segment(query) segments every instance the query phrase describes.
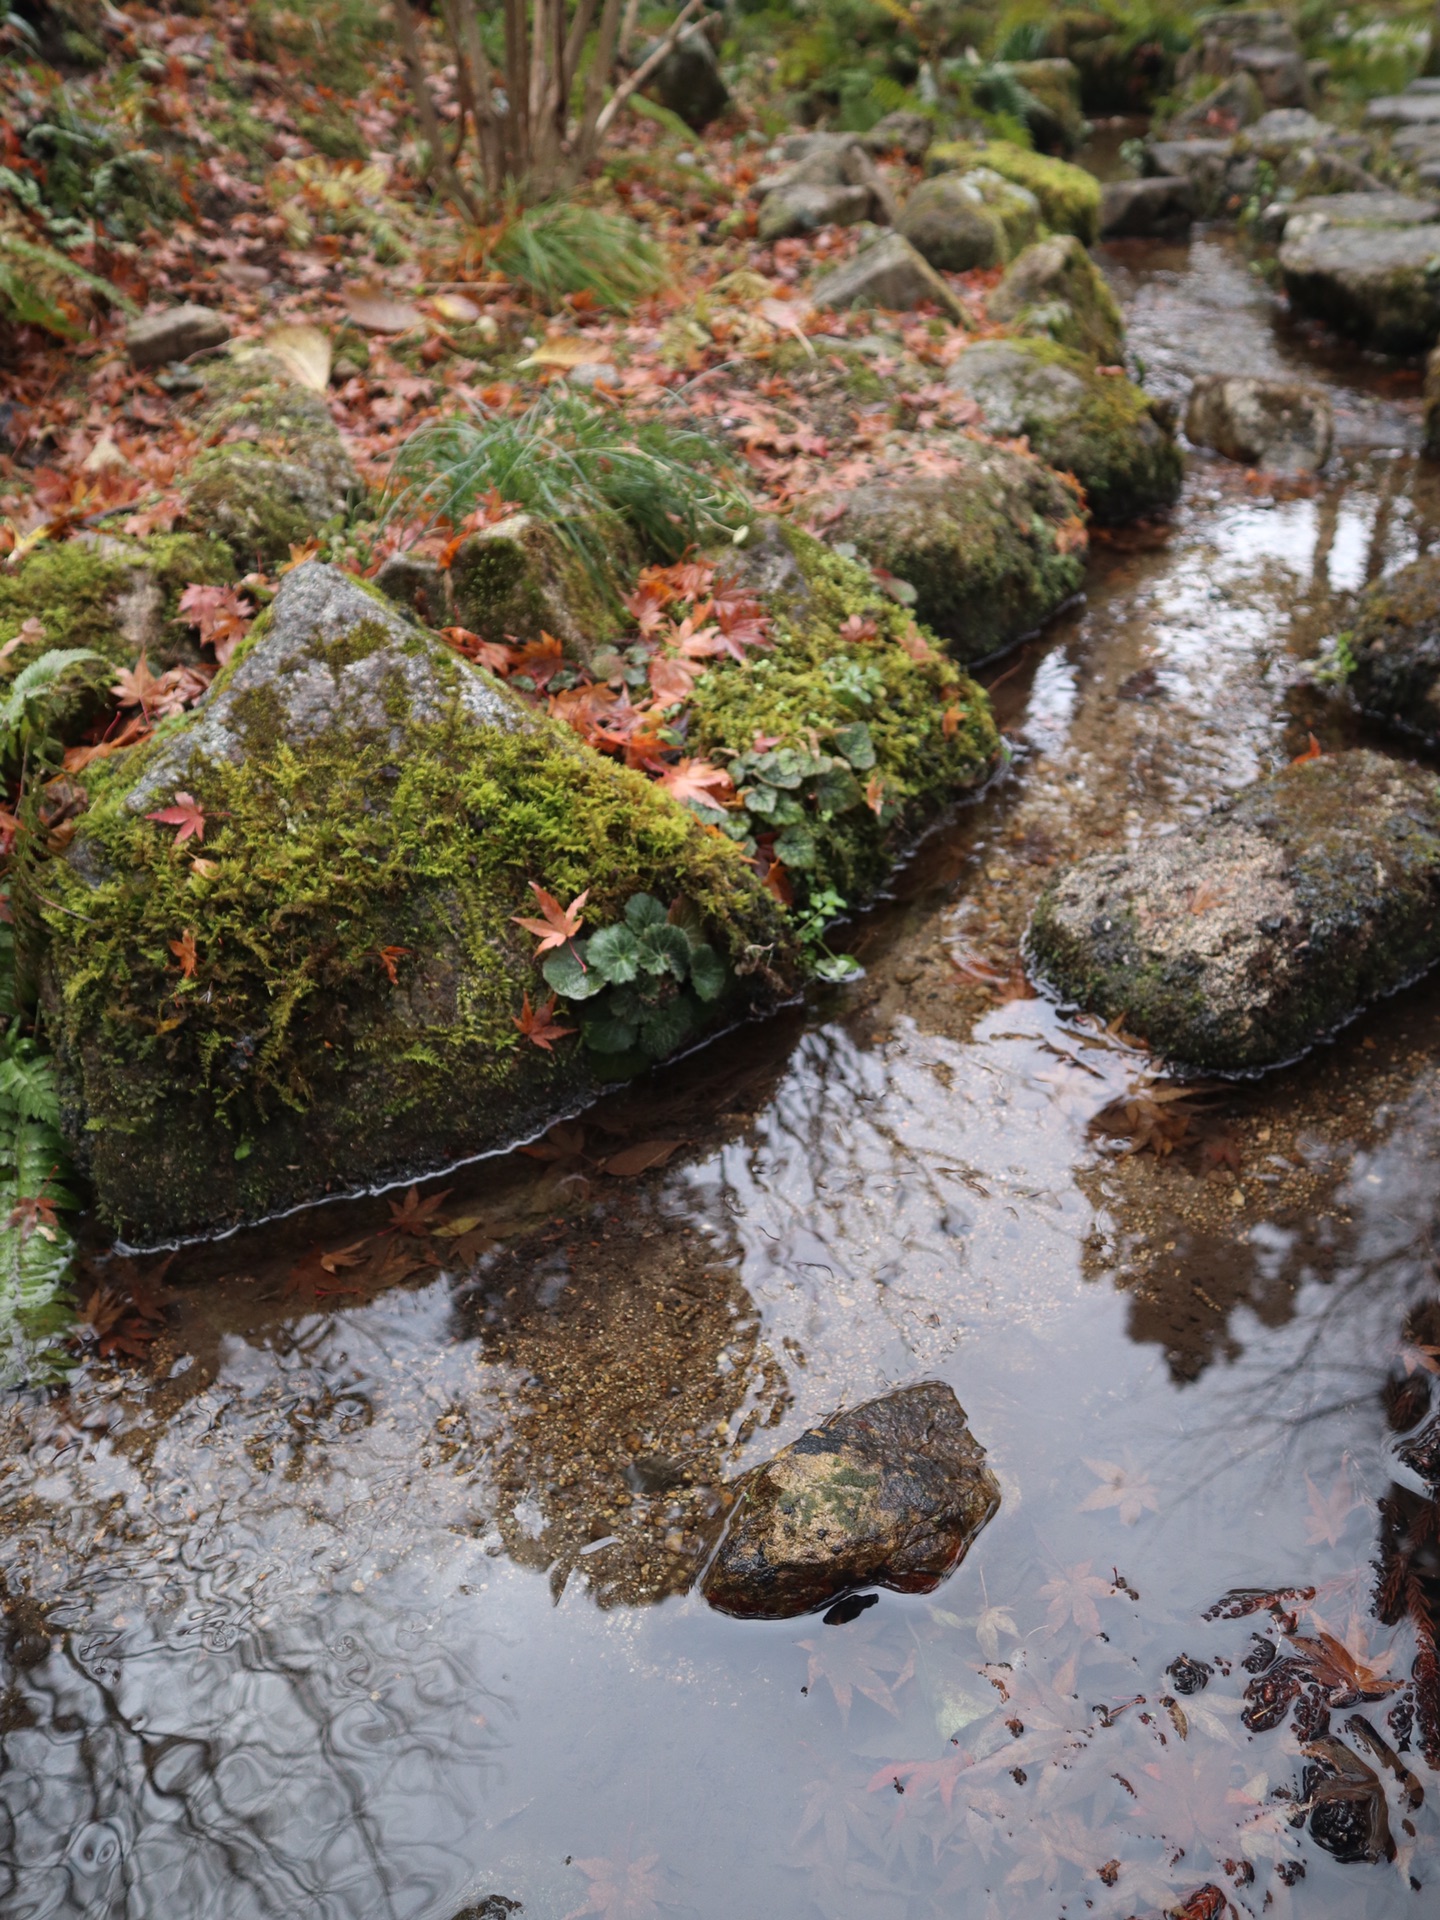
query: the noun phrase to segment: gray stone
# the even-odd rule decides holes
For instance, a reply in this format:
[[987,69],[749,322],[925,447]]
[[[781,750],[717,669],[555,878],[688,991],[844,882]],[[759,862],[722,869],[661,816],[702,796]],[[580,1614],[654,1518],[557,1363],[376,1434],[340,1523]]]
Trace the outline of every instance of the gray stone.
[[1044,336],[1090,355],[1102,364],[1120,364],[1124,354],[1124,332],[1120,309],[1107,283],[1080,241],[1072,235],[1056,235],[1028,247],[1012,264],[987,302],[990,317],[1028,334]]
[[133,367],[143,370],[221,347],[231,339],[231,326],[224,316],[210,309],[194,304],[185,304],[137,319],[126,328],[125,339],[127,355]]
[[901,109],[887,114],[861,138],[866,150],[877,156],[897,151],[911,164],[918,165],[923,161],[934,136],[934,124],[926,115]]
[[1166,133],[1171,140],[1193,136],[1228,137],[1259,120],[1265,109],[1264,97],[1254,78],[1247,73],[1235,73],[1213,92],[1177,113],[1170,121]]
[[1034,194],[985,167],[964,173],[939,175],[920,184],[908,200],[898,223],[898,231],[938,270],[957,273],[1006,264],[1036,237],[1042,226],[1040,205]]
[[1000,1505],[1000,1491],[950,1386],[927,1382],[898,1391],[828,1418],[739,1481],[726,1532],[701,1586],[711,1607],[739,1618],[783,1619],[820,1610],[850,1590],[875,1585],[911,1593],[931,1592],[953,1571]]
[[1026,437],[1033,451],[1052,467],[1074,475],[1083,485],[1091,518],[1099,524],[1114,524],[1163,511],[1175,503],[1183,479],[1183,461],[1174,439],[1143,392],[1122,377],[1100,374],[1086,357],[1037,340],[991,340],[968,347],[947,373],[944,384],[976,401],[984,430],[998,438]]
[[771,244],[777,239],[807,234],[828,226],[851,226],[872,219],[872,196],[864,186],[820,185],[797,182],[773,189],[762,202],[757,219],[757,236],[762,244]]
[[584,664],[621,635],[616,613],[623,576],[639,563],[633,539],[619,521],[597,527],[591,546],[610,559],[609,577],[603,590],[553,523],[537,515],[519,512],[467,536],[456,552],[450,570],[450,585],[456,621],[490,642],[534,642],[547,633],[560,641],[568,656]]
[[1297,473],[1317,471],[1324,464],[1333,443],[1334,417],[1329,399],[1324,390],[1293,382],[1252,377],[1209,374],[1198,377],[1193,387],[1185,419],[1185,432],[1194,445],[1209,447],[1233,460],[1274,471]]
[[451,601],[449,571],[432,558],[397,552],[388,557],[374,577],[375,586],[398,605],[408,608],[428,625],[438,628],[451,623],[453,612]]
[[1402,129],[1395,132],[1390,142],[1390,150],[1393,156],[1409,161],[1422,156],[1440,155],[1440,124],[1426,124]]
[[1368,103],[1364,117],[1366,124],[1375,126],[1408,127],[1430,126],[1440,124],[1440,94],[1406,94],[1376,98]]
[[714,48],[703,24],[696,24],[684,32],[645,86],[646,93],[696,131],[702,131],[725,110],[731,96],[719,68]]
[[1196,219],[1216,218],[1226,213],[1231,195],[1228,176],[1234,145],[1229,139],[1155,140],[1146,144],[1142,165],[1146,177],[1183,177],[1189,185],[1192,205]]
[[1334,132],[1330,125],[1304,109],[1277,108],[1268,111],[1247,128],[1245,139],[1250,150],[1273,156],[1297,147],[1324,143],[1332,137]]
[[1440,332],[1440,223],[1393,228],[1327,226],[1292,240],[1288,234],[1278,256],[1285,286],[1293,305],[1380,349],[1403,353],[1431,346]]
[[1303,108],[1309,106],[1310,92],[1307,64],[1302,53],[1293,49],[1252,45],[1235,47],[1232,57],[1233,70],[1250,74],[1256,82],[1267,105],[1276,109]]
[[1440,746],[1440,562],[1432,553],[1370,586],[1357,609],[1350,642],[1355,664],[1349,685],[1361,711],[1433,748]]
[[873,160],[858,136],[852,134],[795,136],[783,143],[783,153],[790,163],[780,172],[761,177],[754,190],[768,199],[777,194],[790,194],[801,188],[863,189],[868,196],[865,210],[855,218],[873,220],[876,224],[894,225],[898,212],[893,196]]
[[1190,182],[1186,177],[1151,176],[1135,180],[1107,182],[1103,190],[1100,220],[1101,239],[1174,235],[1187,231],[1194,218],[1194,199]]
[[1126,852],[1095,854],[1056,877],[1037,905],[1029,936],[1029,956],[1042,977],[1062,996],[1107,1020],[1120,1017],[1154,1052],[1185,1067],[1240,1074],[1290,1061],[1364,1008],[1429,968],[1440,955],[1440,784],[1433,772],[1355,750],[1287,766],[1217,807],[1206,819]]
[[953,321],[962,319],[961,306],[947,285],[905,238],[897,233],[884,236],[841,267],[824,276],[812,288],[811,297],[815,307],[835,309],[874,308],[896,311],[911,311],[930,302]]
[[1440,200],[1382,190],[1371,192],[1344,192],[1292,200],[1285,211],[1283,238],[1297,240],[1333,228],[1391,229],[1426,225],[1440,219]]

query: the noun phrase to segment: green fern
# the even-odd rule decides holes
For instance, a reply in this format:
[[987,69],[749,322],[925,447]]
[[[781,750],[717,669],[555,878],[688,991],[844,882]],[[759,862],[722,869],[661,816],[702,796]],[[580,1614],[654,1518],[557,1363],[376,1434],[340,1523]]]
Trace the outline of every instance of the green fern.
[[[59,1103],[52,1062],[15,1021],[0,1039],[0,1390],[57,1379],[67,1364],[65,1341],[72,1320],[68,1290],[75,1243],[58,1216],[79,1204],[67,1182],[68,1162],[59,1131]],[[8,981],[12,973],[13,948],[8,929],[4,929],[0,966]]]
[[102,655],[88,648],[51,649],[24,667],[11,682],[0,705],[0,767],[9,766],[24,752],[46,759],[52,746],[49,728],[55,717],[56,697],[62,682],[75,668],[92,663],[106,664]]

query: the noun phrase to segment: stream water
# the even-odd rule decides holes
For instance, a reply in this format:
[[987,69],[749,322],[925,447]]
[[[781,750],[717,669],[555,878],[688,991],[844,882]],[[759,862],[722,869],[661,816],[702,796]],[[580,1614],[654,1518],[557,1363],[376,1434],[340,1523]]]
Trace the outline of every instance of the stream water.
[[[0,1693],[0,1910],[8,1920],[442,1920],[485,1915],[885,1920],[1157,1913],[1209,1880],[1243,1913],[1368,1920],[1435,1911],[1437,1779],[1412,1750],[1423,1806],[1389,1780],[1394,1861],[1342,1865],[1287,1818],[1304,1762],[1293,1730],[1246,1731],[1241,1659],[1273,1617],[1203,1618],[1228,1589],[1297,1587],[1300,1632],[1329,1631],[1369,1667],[1405,1679],[1416,1643],[1372,1610],[1379,1501],[1418,1482],[1397,1459],[1386,1407],[1425,1378],[1440,1336],[1433,1243],[1440,1122],[1440,982],[1421,983],[1285,1073],[1165,1103],[1130,1036],[1065,1017],[1022,987],[1015,955],[1030,903],[1059,860],[1167,830],[1308,744],[1349,745],[1360,731],[1301,671],[1359,586],[1440,539],[1437,483],[1418,462],[1418,380],[1293,330],[1230,238],[1108,255],[1151,386],[1180,399],[1198,370],[1304,370],[1335,393],[1342,442],[1322,485],[1279,492],[1199,455],[1172,524],[1099,547],[1084,605],[987,676],[1018,753],[1007,777],[937,830],[854,938],[866,977],[618,1094],[544,1145],[437,1181],[451,1242],[403,1235],[396,1284],[349,1289],[342,1249],[387,1225],[393,1196],[339,1204],[181,1255],[149,1284],[170,1320],[142,1369],[91,1363],[61,1397],[15,1399],[0,1416],[0,1570],[8,1630]],[[929,1598],[886,1595],[849,1624],[730,1622],[687,1593],[722,1516],[722,1483],[836,1407],[924,1377],[952,1382],[1003,1486],[1003,1506],[955,1576]],[[667,1163],[636,1179],[597,1170],[618,1144],[679,1141]],[[1183,1653],[1213,1669],[1204,1690],[1184,1693],[1165,1669]],[[1388,1740],[1405,1739],[1393,1696],[1359,1709]]]

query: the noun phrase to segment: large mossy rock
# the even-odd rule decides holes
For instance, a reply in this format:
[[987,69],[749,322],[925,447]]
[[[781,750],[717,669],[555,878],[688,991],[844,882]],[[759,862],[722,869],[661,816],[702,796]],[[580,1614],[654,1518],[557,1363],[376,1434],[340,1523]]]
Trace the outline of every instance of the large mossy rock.
[[907,202],[898,224],[900,232],[935,269],[956,273],[1005,265],[1037,237],[1041,224],[1039,203],[1034,194],[988,168],[979,167],[965,174],[942,174],[921,183]]
[[588,566],[553,523],[529,513],[517,513],[467,537],[456,553],[450,571],[455,617],[461,625],[493,642],[538,640],[546,632],[561,641],[570,658],[586,663],[621,632],[620,587],[622,578],[640,563],[635,538],[619,519],[591,529],[594,556]]
[[1086,170],[1062,160],[1041,155],[1002,139],[981,143],[961,140],[931,147],[926,162],[927,174],[966,173],[982,166],[1027,189],[1039,200],[1044,224],[1054,232],[1072,234],[1087,246],[1097,239],[1102,192],[1098,180]]
[[701,1590],[712,1608],[740,1618],[784,1619],[815,1611],[857,1587],[877,1585],[904,1592],[930,1592],[953,1571],[1000,1505],[1000,1490],[951,1387],[925,1382],[832,1416],[742,1478],[723,1541],[705,1576]]
[[[731,975],[730,1008],[792,978],[780,915],[738,852],[652,783],[602,758],[353,580],[313,561],[287,574],[265,621],[197,710],[161,728],[153,742],[88,770],[89,807],[65,856],[45,867],[21,902],[21,920],[46,932],[41,987],[64,1090],[67,1129],[108,1222],[137,1241],[206,1230],[341,1189],[426,1170],[517,1137],[571,1103],[590,1083],[592,1067],[573,1038],[547,1053],[516,1031],[524,994],[545,998],[531,939],[511,918],[534,910],[532,880],[566,901],[587,888],[586,932],[617,922],[636,892],[684,901]],[[188,805],[204,814],[203,842],[149,816]]]
[[1349,645],[1355,662],[1349,683],[1356,701],[1366,713],[1423,741],[1430,747],[1440,746],[1440,555],[1426,556],[1369,589],[1361,604]]
[[10,653],[4,670],[12,674],[48,648],[90,648],[114,666],[132,667],[143,650],[153,669],[196,657],[190,628],[176,617],[179,598],[189,584],[223,584],[235,577],[231,554],[220,541],[181,533],[140,541],[91,532],[58,544],[41,543],[14,572],[0,570],[0,646],[20,637],[28,621],[38,620],[44,633]]
[[341,521],[362,490],[359,477],[322,396],[294,381],[274,357],[253,351],[232,358],[207,371],[195,418],[206,444],[184,477],[184,527],[221,538],[230,547],[239,571],[276,566],[325,526]]
[[948,444],[949,471],[878,478],[836,498],[835,537],[853,543],[865,560],[914,588],[916,615],[946,640],[956,658],[967,665],[997,653],[1037,628],[1082,585],[1086,541],[1076,493],[1059,475],[1030,455],[958,437]]
[[1028,941],[1037,970],[1061,995],[1107,1020],[1121,1017],[1157,1053],[1188,1068],[1243,1073],[1289,1061],[1376,999],[1415,977],[1440,958],[1440,780],[1432,773],[1364,750],[1294,764],[1254,784],[1201,821],[1129,852],[1095,854],[1059,875],[1038,902]]
[[775,852],[790,874],[799,905],[828,892],[858,904],[885,879],[909,836],[944,805],[983,782],[994,767],[1000,744],[987,698],[879,587],[872,573],[784,521],[760,520],[744,550],[724,555],[719,564],[768,608],[773,622],[770,647],[751,650],[743,667],[722,661],[702,676],[693,693],[689,738],[695,751],[730,768],[738,781],[740,804],[725,817],[724,831],[757,842],[773,834]]
[[990,317],[1025,335],[1050,338],[1105,365],[1121,364],[1124,356],[1124,326],[1117,300],[1083,245],[1073,235],[1056,235],[1027,247],[1014,261],[987,301]]
[[1295,307],[1380,350],[1403,353],[1430,347],[1440,331],[1440,223],[1399,226],[1308,225],[1293,238],[1289,231],[1278,255],[1285,289]]
[[946,384],[976,401],[985,431],[998,437],[1027,436],[1034,452],[1050,466],[1073,474],[1084,487],[1091,516],[1100,524],[1115,524],[1167,509],[1178,498],[1183,478],[1183,458],[1172,434],[1145,393],[1119,374],[1101,375],[1086,357],[1045,340],[982,341],[964,351],[946,375]]

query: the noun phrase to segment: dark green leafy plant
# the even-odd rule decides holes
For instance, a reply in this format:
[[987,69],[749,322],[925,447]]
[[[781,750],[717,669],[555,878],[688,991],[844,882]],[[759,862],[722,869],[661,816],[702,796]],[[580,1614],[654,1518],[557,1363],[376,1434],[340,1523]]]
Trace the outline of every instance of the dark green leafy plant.
[[572,1007],[583,1007],[580,1032],[584,1044],[594,1052],[630,1062],[638,1055],[648,1062],[670,1055],[702,1026],[705,1008],[722,997],[731,976],[724,960],[703,938],[692,914],[680,905],[668,911],[655,897],[639,892],[627,901],[622,920],[549,953],[541,965],[546,983]]

